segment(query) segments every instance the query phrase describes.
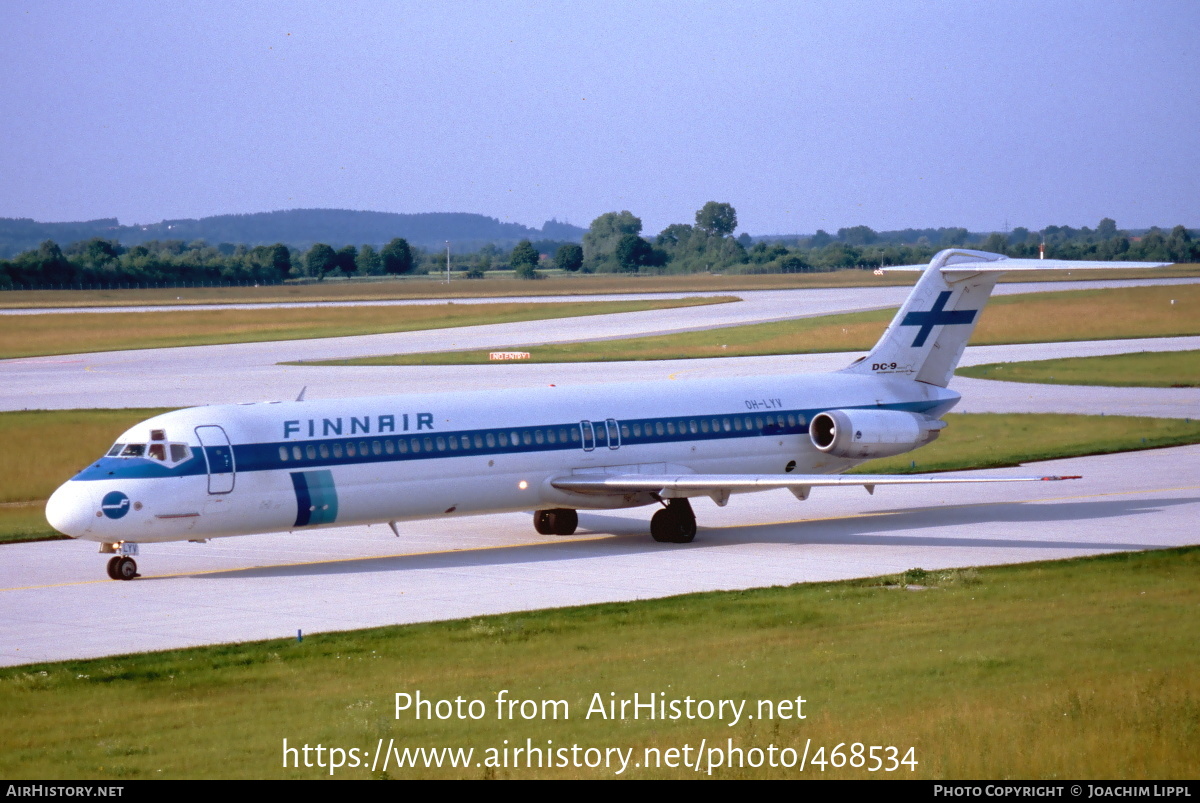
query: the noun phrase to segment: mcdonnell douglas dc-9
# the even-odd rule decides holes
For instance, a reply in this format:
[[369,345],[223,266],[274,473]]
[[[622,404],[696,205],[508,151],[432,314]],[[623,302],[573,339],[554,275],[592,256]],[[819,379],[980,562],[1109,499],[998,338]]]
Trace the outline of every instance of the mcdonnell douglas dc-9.
[[839,372],[686,382],[641,383],[207,406],[164,413],[128,429],[101,459],[60,487],[47,502],[46,519],[68,536],[99,542],[113,580],[135,578],[137,544],[379,523],[407,520],[531,510],[538,533],[570,536],[578,526],[577,511],[661,505],[649,523],[655,541],[686,543],[697,533],[690,497],[706,496],[723,507],[732,494],[786,488],[803,501],[814,487],[882,485],[1068,479],[1060,477],[842,475],[866,460],[909,452],[937,438],[960,395],[947,387],[987,299],[1001,272],[1068,267],[1152,267],[1167,263],[1095,263],[1013,259],[979,251],[952,249],[939,252],[928,265],[897,268],[924,272],[872,352]]

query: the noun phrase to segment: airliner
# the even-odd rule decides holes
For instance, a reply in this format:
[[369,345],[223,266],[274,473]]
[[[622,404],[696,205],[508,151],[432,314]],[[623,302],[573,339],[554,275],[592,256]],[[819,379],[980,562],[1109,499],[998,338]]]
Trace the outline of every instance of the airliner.
[[957,475],[844,475],[863,461],[909,452],[937,439],[960,395],[947,387],[988,296],[1002,272],[1070,267],[1153,267],[1171,263],[1074,262],[1015,259],[980,251],[947,248],[925,265],[891,268],[924,272],[871,353],[838,372],[712,380],[403,395],[326,400],[301,400],[195,407],[162,414],[128,429],[103,457],[56,490],[45,507],[49,524],[67,536],[99,542],[111,579],[137,578],[138,544],[385,523],[398,535],[397,521],[532,510],[537,533],[568,536],[577,532],[579,511],[658,505],[648,529],[656,542],[692,542],[698,528],[690,498],[708,497],[721,507],[735,494],[785,487],[803,501],[814,487],[895,485],[1076,479],[1056,476],[1004,477]]

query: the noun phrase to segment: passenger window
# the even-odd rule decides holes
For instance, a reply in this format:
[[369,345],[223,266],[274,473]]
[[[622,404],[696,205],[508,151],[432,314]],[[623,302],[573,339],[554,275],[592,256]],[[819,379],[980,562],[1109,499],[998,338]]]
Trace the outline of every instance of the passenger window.
[[675,428],[675,423],[672,421],[668,421],[666,424],[666,430],[669,435],[674,435],[676,431]]
[[742,431],[743,427],[742,419],[738,418],[733,418],[733,426],[735,431]]
[[794,414],[787,414],[787,422],[789,427],[794,427],[797,425],[796,418]]
[[293,457],[296,461],[302,459],[301,447],[298,445],[294,445],[292,448]]
[[411,441],[411,446],[413,454],[420,453],[421,449],[420,444],[420,440],[414,437]]
[[539,445],[544,444],[545,440],[545,434],[543,430],[538,429],[534,431],[533,435],[535,443]]
[[326,460],[329,456],[329,449],[327,444],[323,443],[319,445],[319,453],[321,458]]
[[467,450],[471,449],[471,441],[470,436],[464,434],[461,438],[462,449]]
[[655,433],[659,436],[663,436],[665,433],[665,428],[663,423],[660,421],[654,424],[655,429]]
[[446,447],[445,438],[443,437],[436,437],[436,447],[438,451],[445,451]]
[[632,427],[633,435],[636,437],[641,437],[642,433],[642,428],[640,423],[634,423]]
[[[761,431],[763,429],[764,423],[762,417],[756,417],[754,421],[754,429]],[[748,428],[749,426],[749,419],[748,421]]]
[[578,443],[580,439],[580,433],[578,429],[574,428],[568,430],[569,434],[569,438],[572,443]]
[[346,446],[346,450],[347,456],[351,457],[355,457],[357,454],[355,444],[354,442],[347,442]]
[[514,429],[511,434],[511,442],[514,447],[520,444],[520,432]]
[[395,450],[395,442],[389,439],[383,442],[385,452],[389,455],[394,454]]
[[310,460],[316,459],[316,451],[314,445],[309,444],[305,448],[306,457]]
[[707,419],[700,419],[700,428],[703,433],[709,433],[710,429],[709,420]]
[[332,445],[333,454],[335,458],[341,458],[343,455],[343,450],[342,446],[340,442],[334,442]]
[[499,444],[502,448],[508,446],[508,434],[502,431],[499,435]]
[[429,452],[433,450],[433,443],[431,437],[425,437],[423,441],[423,446],[425,451]]
[[[281,461],[287,462],[289,458],[287,446],[279,446],[279,456]],[[172,447],[174,452],[175,445],[173,443]]]
[[722,428],[724,432],[731,432],[731,423],[729,418],[723,418],[722,421]]
[[382,447],[381,442],[377,440],[372,442],[371,446],[372,454],[377,456],[382,454]]
[[368,445],[366,441],[360,441],[358,445],[359,445],[359,454],[362,456],[368,456]]
[[630,428],[627,424],[621,424],[620,428],[621,438],[625,439],[629,438],[631,433]]
[[690,420],[688,423],[689,429],[690,434],[696,434],[698,431],[698,426],[696,420]]
[[399,453],[404,454],[408,453],[409,449],[407,440],[400,439],[397,443]]
[[490,432],[486,434],[486,444],[488,448],[494,448],[496,445],[496,440],[494,434]]
[[451,436],[448,440],[448,444],[451,451],[457,451],[459,447],[457,437]]
[[553,444],[557,443],[557,435],[556,431],[552,429],[548,429],[546,432],[546,439],[548,443]]
[[522,434],[522,442],[526,445],[532,445],[532,436],[530,430],[525,430]]

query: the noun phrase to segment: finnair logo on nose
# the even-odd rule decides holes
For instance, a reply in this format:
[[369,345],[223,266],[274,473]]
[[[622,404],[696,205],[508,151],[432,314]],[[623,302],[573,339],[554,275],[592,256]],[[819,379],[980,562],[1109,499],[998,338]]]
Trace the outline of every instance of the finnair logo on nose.
[[105,516],[111,519],[120,519],[128,512],[130,504],[130,500],[124,493],[117,491],[112,491],[105,495],[102,501],[101,509]]

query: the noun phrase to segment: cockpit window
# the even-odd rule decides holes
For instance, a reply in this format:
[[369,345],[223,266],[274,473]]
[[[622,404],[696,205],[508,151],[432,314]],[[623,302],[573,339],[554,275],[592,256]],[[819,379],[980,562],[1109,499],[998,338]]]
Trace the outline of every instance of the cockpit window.
[[174,443],[152,442],[148,444],[139,443],[135,444],[115,444],[106,455],[110,457],[133,458],[148,458],[172,465],[187,461],[191,456],[191,451],[186,443]]
[[166,444],[158,442],[153,443],[149,444],[147,451],[147,456],[153,459],[166,462]]
[[145,444],[139,444],[128,444],[120,454],[121,457],[142,457],[145,452]]
[[119,455],[125,444],[117,443],[108,451],[107,456],[114,457]]
[[172,462],[181,462],[187,460],[189,456],[189,450],[187,444],[177,443],[171,443],[170,448],[171,458]]

